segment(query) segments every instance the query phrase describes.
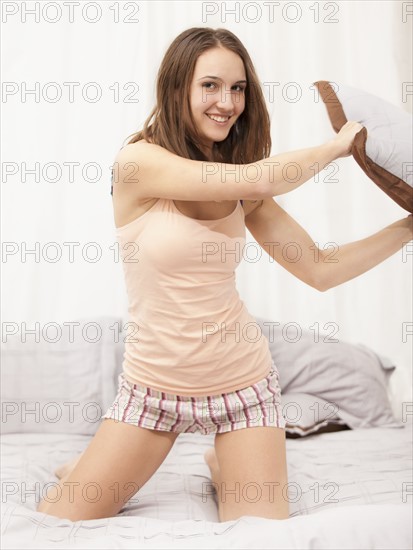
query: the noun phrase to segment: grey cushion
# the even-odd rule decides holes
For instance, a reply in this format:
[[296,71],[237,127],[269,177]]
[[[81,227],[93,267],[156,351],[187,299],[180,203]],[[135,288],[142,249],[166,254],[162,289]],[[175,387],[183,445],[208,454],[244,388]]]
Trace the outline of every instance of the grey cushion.
[[[255,317],[263,336],[267,339],[272,358],[278,370],[282,396],[285,404],[288,399],[288,394],[306,394],[321,399],[321,404],[327,402],[336,406],[336,416],[352,429],[376,427],[400,428],[404,425],[394,417],[388,395],[388,381],[396,367],[389,359],[376,353],[363,344],[353,344],[343,341],[332,342],[333,338],[327,334],[320,334],[317,343],[314,338],[314,332],[302,329],[297,338],[293,338],[292,333],[285,332],[286,323]],[[307,416],[310,420],[310,424],[314,424],[313,412],[309,415],[306,409]],[[302,408],[309,408],[303,401]]]
[[[19,332],[2,344],[1,392],[1,433],[54,433],[94,435],[101,421],[101,416],[113,401],[115,394],[115,380],[122,361],[123,347],[122,342],[117,342],[116,326],[121,326],[121,319],[109,317],[102,317],[97,319],[81,319],[74,321],[80,324],[74,327],[75,339],[71,338],[69,331],[61,324],[61,335],[56,342],[46,341],[42,334],[39,342],[35,343],[33,335],[28,335],[24,343]],[[51,328],[46,334],[49,340],[55,339]],[[95,342],[91,342],[100,332],[100,338]],[[82,330],[89,327],[82,336]]]

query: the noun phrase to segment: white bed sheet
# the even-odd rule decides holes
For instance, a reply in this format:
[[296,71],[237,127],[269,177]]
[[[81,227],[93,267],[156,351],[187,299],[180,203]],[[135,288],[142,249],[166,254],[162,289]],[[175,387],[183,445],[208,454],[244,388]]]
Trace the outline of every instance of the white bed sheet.
[[290,518],[286,520],[272,520],[250,516],[219,524],[216,501],[207,491],[210,480],[208,468],[203,459],[204,450],[213,445],[213,436],[181,433],[165,461],[151,479],[114,518],[73,522],[36,512],[35,507],[44,484],[57,481],[53,474],[55,468],[83,450],[91,437],[60,434],[6,434],[1,439],[2,463],[2,511],[1,518],[2,548],[183,548],[344,549],[412,549],[412,425],[410,418],[402,428],[373,428],[321,434],[298,439],[287,439],[287,451],[290,509]]

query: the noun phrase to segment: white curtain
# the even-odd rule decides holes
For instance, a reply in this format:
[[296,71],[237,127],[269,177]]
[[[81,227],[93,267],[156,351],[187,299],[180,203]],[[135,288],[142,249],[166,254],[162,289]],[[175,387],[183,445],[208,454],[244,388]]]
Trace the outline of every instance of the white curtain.
[[[155,101],[155,78],[166,48],[181,31],[192,26],[226,27],[236,34],[248,49],[262,83],[272,121],[272,154],[318,145],[334,136],[323,104],[317,100],[312,82],[328,80],[353,86],[375,94],[412,113],[412,95],[402,96],[403,83],[412,83],[411,26],[408,3],[400,1],[270,2],[183,2],[170,0],[151,2],[3,2],[2,193],[2,312],[3,342],[8,332],[39,328],[39,339],[46,338],[47,323],[62,325],[67,321],[104,315],[127,316],[127,301],[121,262],[117,261],[110,184],[110,166],[127,136],[141,127]],[[275,263],[263,250],[260,260],[253,260],[252,236],[247,231],[249,252],[237,272],[237,287],[251,314],[307,329],[332,334],[336,339],[363,343],[395,361],[398,368],[391,382],[397,408],[411,399],[412,336],[402,334],[412,324],[412,258],[401,251],[359,277],[323,293],[313,290]],[[321,249],[331,242],[340,245],[367,237],[408,214],[370,181],[351,157],[338,160],[335,174],[330,167],[291,193],[277,197],[277,202],[302,225]]]

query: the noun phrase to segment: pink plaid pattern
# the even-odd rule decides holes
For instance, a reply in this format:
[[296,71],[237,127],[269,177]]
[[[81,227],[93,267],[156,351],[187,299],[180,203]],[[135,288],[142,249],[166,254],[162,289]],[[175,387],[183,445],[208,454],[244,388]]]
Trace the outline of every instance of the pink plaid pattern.
[[232,392],[202,397],[194,397],[175,395],[130,383],[124,376],[123,372],[118,375],[118,391],[113,403],[101,418],[108,418],[138,426],[143,428],[181,433],[189,433],[200,432],[205,435],[213,433],[221,433],[249,427],[266,426],[278,427],[285,429],[286,421],[282,413],[280,388],[278,371],[273,361],[271,371],[266,377],[251,386]]

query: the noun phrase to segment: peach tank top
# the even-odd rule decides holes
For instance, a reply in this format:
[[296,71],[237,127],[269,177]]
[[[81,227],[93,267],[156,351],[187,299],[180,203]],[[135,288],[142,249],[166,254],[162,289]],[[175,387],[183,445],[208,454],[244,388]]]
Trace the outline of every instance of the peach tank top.
[[267,340],[256,321],[248,312],[236,289],[235,270],[241,261],[245,242],[245,213],[239,201],[232,214],[217,220],[196,220],[181,213],[172,199],[159,199],[150,209],[132,222],[115,229],[120,249],[128,299],[129,322],[122,365],[125,378],[132,383],[174,394],[197,397],[220,394],[238,390],[257,382],[270,372],[272,360]]

